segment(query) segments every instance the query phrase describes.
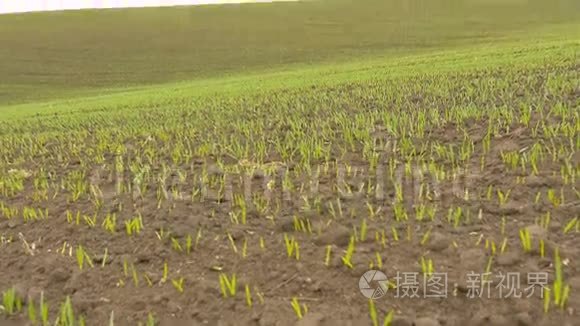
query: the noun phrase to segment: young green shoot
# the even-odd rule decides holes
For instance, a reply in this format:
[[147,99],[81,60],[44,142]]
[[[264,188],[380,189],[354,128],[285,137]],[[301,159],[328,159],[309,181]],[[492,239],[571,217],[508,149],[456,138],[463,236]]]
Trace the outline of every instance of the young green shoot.
[[524,252],[528,253],[532,251],[532,243],[531,234],[527,228],[524,228],[519,231],[520,240],[522,248],[523,248]]
[[233,297],[236,295],[237,285],[237,279],[236,274],[231,274],[233,275],[229,278],[225,273],[220,273],[219,277],[220,287],[222,294],[225,298],[229,297]]
[[504,192],[499,189],[497,189],[497,193],[498,199],[500,206],[502,206],[506,204],[508,202],[511,191],[511,189],[507,190],[507,192]]
[[291,306],[293,310],[298,318],[298,319],[302,319],[304,316],[308,311],[308,309],[306,305],[304,304],[301,305],[297,297],[293,297],[291,302]]
[[163,269],[163,273],[161,281],[160,279],[161,284],[166,283],[168,278],[168,263],[166,262],[164,262]]
[[15,288],[11,288],[3,293],[2,298],[2,306],[5,313],[10,316],[20,312],[22,308],[22,301],[16,292]]
[[555,273],[555,277],[553,285],[554,304],[559,307],[563,310],[565,307],[569,298],[570,289],[570,285],[565,284],[563,278],[563,264],[559,252],[559,248],[556,248],[554,255],[555,263],[554,261]]
[[27,311],[28,313],[28,318],[32,325],[36,325],[38,321],[38,318],[36,309],[33,300],[29,300],[31,301],[27,303],[28,307]]
[[351,269],[353,268],[352,259],[353,256],[355,251],[355,237],[351,235],[350,239],[349,244],[345,253],[343,257],[341,258],[344,265]]
[[379,321],[377,312],[375,304],[373,299],[369,299],[369,313],[371,321],[373,326],[379,326]]
[[253,302],[250,288],[248,284],[245,285],[245,291],[246,303],[250,309],[253,305]]
[[564,228],[564,234],[567,234],[575,228],[576,228],[577,225],[580,224],[579,219],[578,217],[575,217],[568,222]]
[[49,324],[49,308],[48,304],[45,300],[44,296],[44,292],[41,292],[40,299],[40,317],[42,325],[43,326],[48,326]]
[[289,258],[293,256],[294,256],[296,260],[300,260],[300,249],[298,243],[292,235],[291,239],[287,234],[284,234],[284,241],[286,249],[287,255]]
[[420,242],[421,246],[424,246],[429,240],[430,235],[431,231],[431,227],[423,236],[421,241]]
[[180,293],[183,293],[184,291],[184,277],[180,277],[180,278],[172,280],[172,284],[176,290]]
[[75,251],[78,265],[80,270],[82,271],[84,267],[85,261],[90,267],[94,267],[93,266],[92,260],[88,254],[80,244]]
[[424,275],[428,278],[432,276],[434,272],[434,269],[432,260],[430,258],[426,259],[422,256],[420,260],[421,269],[423,274]]

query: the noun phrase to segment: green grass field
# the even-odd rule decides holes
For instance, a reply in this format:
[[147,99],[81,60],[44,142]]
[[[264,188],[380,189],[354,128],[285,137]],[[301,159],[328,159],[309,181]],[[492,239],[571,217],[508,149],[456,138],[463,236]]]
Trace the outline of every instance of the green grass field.
[[[322,0],[287,3],[46,13],[0,16],[0,300],[0,324],[73,326],[90,325],[236,325],[285,326],[360,325],[531,326],[572,325],[580,319],[580,193],[577,179],[580,172],[580,5],[579,1],[471,0],[396,1],[392,0]],[[408,285],[396,279],[399,272],[419,275],[419,282],[445,274],[445,298],[403,298],[395,296]],[[391,283],[371,301],[361,276],[371,269],[384,272]],[[485,298],[474,296],[469,275],[492,277],[494,291]],[[517,273],[520,298],[503,297],[498,276]]]
[[335,0],[286,3],[83,11],[7,15],[0,17],[0,104],[8,104],[112,93],[125,89],[174,82],[276,71],[310,67],[316,69],[317,65],[325,63],[341,64],[353,61],[359,62],[378,57],[386,57],[384,62],[388,64],[389,58],[433,51],[450,50],[476,45],[495,45],[514,41],[531,42],[555,35],[573,40],[578,38],[579,4],[572,0],[558,0],[554,2],[513,0],[437,0],[433,1],[371,0],[357,1]]

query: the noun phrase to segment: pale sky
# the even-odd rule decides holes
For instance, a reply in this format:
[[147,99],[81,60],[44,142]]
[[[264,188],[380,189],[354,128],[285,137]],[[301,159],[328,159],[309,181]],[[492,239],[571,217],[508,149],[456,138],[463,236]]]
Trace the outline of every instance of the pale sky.
[[252,2],[272,2],[272,0],[0,0],[0,14],[21,12],[44,11],[79,9],[94,8],[112,8],[135,7],[145,7],[166,6],[185,5],[208,4],[229,3]]

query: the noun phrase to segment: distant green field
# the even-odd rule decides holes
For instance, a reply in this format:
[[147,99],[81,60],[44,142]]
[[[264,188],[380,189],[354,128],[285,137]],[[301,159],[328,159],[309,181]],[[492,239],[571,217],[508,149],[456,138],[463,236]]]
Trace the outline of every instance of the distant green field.
[[[126,119],[140,111],[205,109],[212,106],[218,115],[224,110],[244,111],[242,103],[259,101],[268,97],[277,98],[282,93],[291,92],[292,98],[311,97],[316,99],[316,94],[332,91],[333,87],[345,87],[349,85],[364,85],[370,83],[387,83],[398,82],[407,83],[418,76],[435,76],[441,79],[450,74],[461,74],[467,82],[471,73],[499,69],[532,70],[536,67],[567,66],[569,71],[564,75],[560,70],[557,77],[568,79],[567,83],[580,84],[578,56],[580,41],[556,37],[536,43],[516,42],[504,43],[498,46],[482,45],[453,50],[436,51],[425,54],[360,60],[342,64],[321,64],[315,67],[308,67],[233,75],[228,77],[216,77],[184,82],[176,82],[150,86],[104,90],[102,95],[88,95],[63,99],[55,99],[38,102],[6,105],[1,108],[0,119],[9,120],[35,116],[40,117],[56,114],[68,116],[62,126],[62,131],[83,126],[74,121],[91,121],[93,117],[107,114],[107,121],[112,113]],[[34,119],[29,131],[34,131],[39,120]],[[5,124],[6,131],[12,126]],[[230,104],[224,108],[224,101]]]
[[0,104],[14,104],[92,95],[100,95],[131,88],[211,78],[306,68],[320,63],[335,64],[377,58],[389,58],[438,50],[451,50],[469,46],[533,41],[553,38],[573,40],[578,38],[580,27],[580,4],[573,0],[538,1],[448,0],[356,0],[322,0],[287,3],[109,10],[60,12],[8,15],[0,16]]

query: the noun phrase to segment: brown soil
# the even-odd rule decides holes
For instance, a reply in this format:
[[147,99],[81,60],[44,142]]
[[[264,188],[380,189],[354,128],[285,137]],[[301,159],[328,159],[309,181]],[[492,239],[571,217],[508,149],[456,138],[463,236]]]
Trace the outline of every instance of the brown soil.
[[[393,325],[443,325],[450,326],[473,325],[580,325],[580,249],[577,226],[565,234],[562,229],[580,212],[576,183],[565,184],[560,175],[560,161],[544,160],[539,175],[508,169],[501,159],[501,151],[529,151],[532,130],[515,126],[493,139],[482,170],[478,154],[467,161],[468,171],[458,171],[455,180],[439,180],[427,171],[422,178],[417,177],[423,166],[411,166],[408,174],[400,163],[393,174],[401,180],[408,221],[394,222],[395,190],[389,176],[389,157],[383,157],[376,171],[370,170],[358,151],[334,156],[336,163],[312,167],[310,173],[273,161],[267,166],[256,167],[252,162],[221,158],[225,162],[254,172],[246,175],[217,168],[215,159],[194,159],[190,165],[171,166],[165,189],[150,188],[140,194],[126,188],[135,175],[124,178],[125,192],[116,193],[117,172],[83,165],[79,162],[43,166],[48,171],[58,171],[61,176],[74,171],[87,171],[87,178],[102,191],[102,205],[97,205],[85,195],[75,202],[65,190],[49,188],[48,197],[35,201],[32,178],[27,177],[24,189],[0,200],[4,208],[0,214],[0,290],[14,288],[25,304],[21,315],[0,318],[0,325],[25,324],[28,302],[37,306],[42,292],[50,306],[51,321],[56,318],[60,304],[69,296],[77,316],[86,316],[87,325],[107,325],[113,311],[115,325],[135,325],[146,320],[149,312],[163,325],[370,325],[369,300],[359,291],[359,279],[369,269],[381,269],[393,283],[398,273],[417,273],[421,284],[421,257],[432,260],[435,272],[447,275],[445,298],[423,298],[424,292],[433,289],[418,285],[418,298],[396,297],[406,289],[402,283],[374,301],[380,320],[390,311],[395,311]],[[500,274],[519,273],[520,283],[516,290],[523,291],[530,286],[528,276],[546,272],[552,287],[556,247],[564,265],[563,281],[571,287],[567,306],[562,310],[552,305],[546,315],[538,287],[530,297],[508,298],[497,287]],[[469,273],[483,273],[490,265],[492,286],[488,298],[469,298]],[[460,146],[463,134],[451,125],[431,131],[425,139]],[[466,122],[466,130],[479,149],[488,124],[484,121]],[[237,275],[237,295],[225,298],[220,289],[220,274]],[[22,214],[24,207],[47,208],[49,218],[24,221]],[[350,269],[342,261],[355,228],[358,237]],[[143,228],[139,234],[127,235],[124,222],[141,215]],[[76,255],[79,244],[86,250],[94,266],[78,267]],[[300,258],[287,256],[284,235],[297,240]],[[422,205],[436,210],[432,220],[417,221],[415,212]],[[554,206],[546,194],[549,189],[562,190],[565,202]],[[519,235],[526,227],[531,236],[532,251],[524,253]],[[102,227],[106,214],[116,214],[117,222],[114,234]],[[290,303],[294,297],[309,309],[300,321]],[[247,223],[242,223],[238,194],[247,196]],[[511,190],[508,202],[500,206],[496,190]],[[394,146],[387,133],[377,128],[375,136]],[[143,140],[132,139],[132,151],[138,153]],[[215,180],[225,176],[225,188],[220,192]],[[461,206],[461,221],[456,226],[452,217]],[[367,239],[360,237],[363,220],[367,225]],[[18,209],[18,217],[6,218],[10,208]],[[252,308],[246,302],[246,285],[251,292]],[[539,226],[549,211],[551,219],[548,226]],[[31,162],[25,162],[23,170],[37,170]],[[151,171],[155,177],[163,171],[159,165]],[[95,226],[86,221],[96,212]],[[377,267],[377,255],[381,257],[383,267]],[[503,240],[507,239],[505,251],[500,253]],[[175,285],[182,279],[183,293]],[[493,246],[497,250],[489,266]],[[178,171],[188,173],[181,181]],[[49,183],[60,185],[63,177]],[[208,180],[199,180],[207,170]],[[292,181],[290,191],[282,186]],[[488,185],[494,186],[488,200]],[[327,248],[332,252],[326,265]],[[167,264],[167,280],[162,279]]]
[[[93,229],[85,224],[66,223],[66,211],[77,212],[91,209],[90,203],[68,203],[57,196],[51,203],[47,220],[25,223],[20,220],[2,220],[0,224],[3,235],[0,288],[14,286],[23,298],[38,302],[41,291],[53,306],[69,295],[78,314],[86,315],[90,325],[104,325],[114,310],[116,325],[135,325],[151,312],[168,325],[292,325],[298,320],[289,303],[294,296],[307,305],[309,313],[298,325],[338,325],[338,321],[351,321],[351,325],[369,324],[367,301],[358,289],[359,280],[379,252],[384,265],[381,269],[392,279],[400,272],[420,273],[420,256],[425,255],[433,260],[436,273],[447,273],[447,298],[397,298],[394,288],[375,302],[381,316],[392,309],[396,311],[396,325],[443,325],[531,325],[578,321],[580,277],[580,248],[577,242],[577,234],[563,235],[561,229],[568,219],[578,215],[578,201],[550,209],[553,218],[548,231],[534,225],[536,219],[547,211],[548,203],[533,204],[536,191],[549,188],[561,189],[560,179],[548,176],[528,177],[526,184],[514,184],[515,176],[505,171],[498,158],[489,162],[485,173],[468,182],[471,200],[456,197],[450,184],[440,187],[440,197],[427,203],[439,207],[434,221],[401,223],[398,227],[400,240],[395,242],[385,219],[392,216],[391,199],[379,200],[374,197],[376,208],[382,209],[375,218],[368,218],[368,240],[357,243],[351,270],[339,259],[348,245],[353,226],[360,228],[362,217],[370,216],[363,195],[337,196],[331,185],[337,180],[328,175],[320,177],[319,194],[329,203],[340,198],[344,216],[333,219],[328,206],[302,208],[304,202],[296,198],[284,198],[279,190],[273,189],[271,201],[281,205],[274,216],[272,206],[262,215],[253,207],[249,207],[247,224],[234,227],[222,222],[233,209],[231,199],[218,200],[211,190],[204,199],[167,200],[158,210],[154,195],[133,200],[130,196],[111,196],[102,211],[118,211],[121,203],[123,215],[131,216],[141,212],[145,227],[139,235],[128,237],[121,225],[115,234],[106,233],[98,224]],[[544,316],[539,290],[530,298],[498,298],[499,290],[492,285],[491,299],[466,299],[468,272],[484,272],[490,253],[485,247],[486,239],[493,240],[499,246],[504,238],[500,233],[502,215],[511,222],[507,224],[508,250],[496,258],[491,273],[521,273],[520,291],[527,287],[527,273],[546,272],[553,278],[553,269],[549,259],[555,246],[559,246],[567,267],[565,275],[572,287],[569,309]],[[528,226],[546,242],[546,258],[541,258],[539,253],[523,253],[517,231]],[[223,298],[219,286],[219,270],[229,275],[237,273],[239,286],[236,298]],[[512,200],[504,207],[500,207],[495,199],[488,201],[483,197],[490,180],[501,189],[512,189]],[[65,240],[68,245],[82,244],[92,258],[95,266],[79,270],[73,250],[68,247],[61,253]],[[447,208],[460,206],[471,216],[471,221],[455,228],[445,221]],[[287,258],[282,234],[294,236],[300,245],[300,259]],[[170,239],[178,240],[184,252],[188,235],[194,239],[201,228],[201,239],[189,255],[174,248]],[[165,261],[171,278],[184,277],[184,293],[179,293],[169,280],[163,284],[161,280]],[[310,219],[312,234],[294,231],[293,215]],[[498,139],[493,147],[521,148],[526,140]],[[254,193],[267,193],[260,189],[265,182],[259,176],[245,180],[252,183]],[[251,310],[246,304],[244,292],[246,283],[250,285],[254,302]],[[138,273],[138,284],[134,283],[131,270],[124,276],[124,261]],[[375,231],[387,230],[385,246],[375,239]],[[19,206],[25,203],[21,196],[5,202],[9,206]],[[333,246],[329,266],[325,265],[326,245]],[[406,198],[414,198],[411,181],[405,189]],[[428,241],[421,246],[422,237],[428,230],[432,230]],[[162,230],[171,234],[160,240],[156,234]],[[114,185],[105,181],[101,189],[114,189]],[[233,250],[227,232],[231,234],[238,251]],[[247,256],[242,258],[243,244],[247,242]],[[412,217],[414,203],[406,203]],[[393,189],[387,186],[386,195],[393,195]],[[260,237],[264,239],[265,249],[260,248]],[[264,302],[260,304],[257,292],[262,294]],[[566,198],[574,198],[574,193],[566,193]],[[103,265],[105,248],[109,252]],[[349,182],[357,189],[356,179]],[[241,185],[236,182],[232,186],[239,189]]]

